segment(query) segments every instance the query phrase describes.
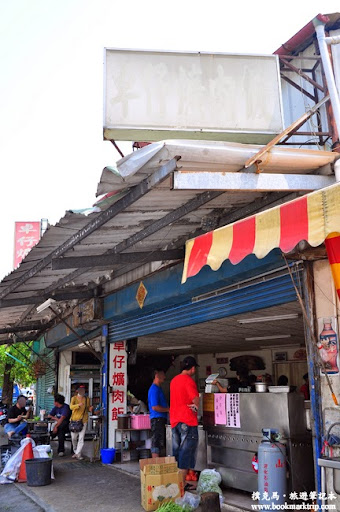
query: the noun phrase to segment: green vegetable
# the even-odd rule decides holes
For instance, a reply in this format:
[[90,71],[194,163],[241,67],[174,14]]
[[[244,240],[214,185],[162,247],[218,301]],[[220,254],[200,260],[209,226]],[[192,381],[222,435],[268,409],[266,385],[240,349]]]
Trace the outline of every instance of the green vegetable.
[[186,507],[184,508],[179,505],[178,505],[173,502],[166,502],[168,503],[163,503],[161,506],[157,508],[158,511],[165,512],[191,512],[189,511],[191,510]]
[[221,475],[215,470],[203,470],[200,475],[200,476],[197,488],[198,493],[201,494],[207,492],[218,492],[222,496],[222,491],[220,487],[219,488],[219,483],[221,483]]

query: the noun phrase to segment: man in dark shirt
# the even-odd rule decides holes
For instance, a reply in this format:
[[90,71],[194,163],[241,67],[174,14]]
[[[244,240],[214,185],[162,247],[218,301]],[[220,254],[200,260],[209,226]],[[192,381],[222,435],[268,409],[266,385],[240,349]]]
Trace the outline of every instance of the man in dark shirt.
[[8,422],[4,427],[4,429],[7,434],[10,439],[13,434],[25,434],[27,431],[27,424],[25,420],[28,418],[30,411],[26,411],[26,397],[20,395],[17,400],[16,404],[9,409],[7,417]]
[[56,394],[54,398],[54,406],[50,413],[47,417],[57,422],[55,423],[52,433],[52,439],[54,436],[58,436],[58,454],[60,457],[64,455],[65,448],[64,450],[65,435],[69,430],[69,423],[71,412],[69,405],[65,404],[65,400],[64,396],[60,394]]

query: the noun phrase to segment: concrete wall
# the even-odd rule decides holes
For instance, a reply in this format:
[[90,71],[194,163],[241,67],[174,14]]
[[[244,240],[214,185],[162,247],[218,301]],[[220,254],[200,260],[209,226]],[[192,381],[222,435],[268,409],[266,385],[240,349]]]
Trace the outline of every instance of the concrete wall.
[[[227,378],[236,378],[236,372],[230,370],[229,362],[232,358],[243,355],[253,355],[261,357],[263,359],[265,366],[265,370],[253,370],[251,373],[257,376],[267,373],[274,377],[275,373],[274,366],[274,358],[275,352],[287,352],[287,359],[294,364],[293,357],[295,352],[302,347],[298,346],[295,346],[291,348],[270,348],[259,351],[252,351],[227,352],[212,354],[191,354],[181,355],[176,358],[172,366],[167,370],[166,381],[163,386],[166,397],[169,398],[170,380],[180,372],[180,362],[188,355],[193,355],[200,366],[196,372],[195,379],[199,388],[200,379],[204,379],[208,376],[207,367],[211,367],[211,373],[218,373],[218,369],[224,366],[227,370]],[[296,361],[296,363],[304,365],[301,373],[307,373],[307,362]],[[217,364],[217,358],[228,358],[228,363]],[[289,382],[290,385],[294,385],[298,387],[302,385],[303,380],[295,382]]]
[[[236,371],[231,371],[229,365],[230,359],[238,356],[247,355],[252,355],[261,357],[263,359],[265,366],[265,370],[254,370],[250,372],[257,376],[266,373],[272,374],[273,369],[272,365],[272,361],[271,350],[264,350],[260,351],[255,351],[253,352],[247,351],[218,353],[214,354],[202,354],[197,357],[199,366],[198,373],[199,378],[205,378],[208,372],[207,367],[211,366],[211,373],[217,373],[220,367],[225,367],[227,370],[227,378],[236,378]],[[218,364],[216,360],[218,358],[228,358],[229,362],[222,364]]]

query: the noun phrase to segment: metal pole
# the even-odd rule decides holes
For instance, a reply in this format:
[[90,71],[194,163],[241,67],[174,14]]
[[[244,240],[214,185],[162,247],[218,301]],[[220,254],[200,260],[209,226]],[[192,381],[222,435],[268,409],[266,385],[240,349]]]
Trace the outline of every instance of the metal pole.
[[336,85],[331,62],[328,50],[328,42],[340,43],[340,39],[333,38],[326,38],[325,33],[325,25],[317,19],[314,20],[315,29],[317,36],[323,66],[325,74],[333,111],[334,116],[338,132],[340,135],[340,103],[339,96]]
[[26,363],[23,362],[18,359],[14,356],[8,352],[5,352],[5,354],[13,359],[24,366],[27,367]]
[[314,426],[315,438],[313,435],[314,467],[315,479],[318,492],[322,492],[322,476],[318,460],[321,455],[323,427],[322,408],[322,402],[320,380],[320,366],[318,363],[318,351],[316,347],[314,329],[314,307],[313,269],[312,264],[305,262],[305,266],[303,278],[304,304],[306,308],[307,316],[304,323],[306,340],[306,346],[308,357],[308,373],[310,382],[311,408],[312,417],[314,421]]
[[24,354],[13,344],[12,346],[11,344],[11,348],[14,348],[23,358],[27,360],[29,364],[32,364],[32,361]]

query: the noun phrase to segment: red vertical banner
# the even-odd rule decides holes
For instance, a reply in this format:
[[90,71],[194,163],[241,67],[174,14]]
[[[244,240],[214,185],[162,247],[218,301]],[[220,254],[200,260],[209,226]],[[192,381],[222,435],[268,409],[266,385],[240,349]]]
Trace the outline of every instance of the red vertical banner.
[[127,407],[127,362],[126,341],[119,341],[110,344],[110,366],[109,379],[110,393],[108,407],[109,436],[108,441],[109,447],[114,447],[115,441],[115,430],[117,427],[118,419],[118,415],[126,413]]
[[40,221],[38,222],[15,222],[15,231],[14,254],[14,269],[16,269],[22,261],[34,246],[39,242],[40,238]]

